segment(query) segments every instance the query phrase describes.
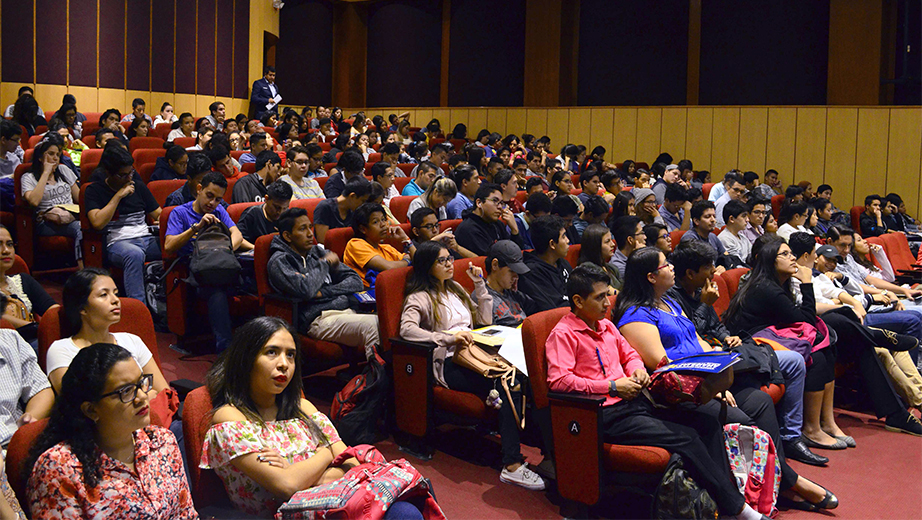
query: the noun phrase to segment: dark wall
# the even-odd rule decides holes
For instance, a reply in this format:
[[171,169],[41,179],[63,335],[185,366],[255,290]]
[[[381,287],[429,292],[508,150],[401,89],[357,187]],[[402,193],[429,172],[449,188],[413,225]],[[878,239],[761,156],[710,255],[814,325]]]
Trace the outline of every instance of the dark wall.
[[[441,22],[442,12],[440,0],[388,0],[372,4],[368,13],[368,47],[366,105],[374,107],[401,106],[439,106],[441,63]],[[394,44],[395,38],[399,40],[399,44]]]
[[822,105],[826,103],[829,42],[829,0],[756,0],[748,2],[739,2],[732,0],[709,0],[702,3],[701,25],[700,104],[741,105],[751,104],[784,105]]
[[[248,88],[249,0],[184,0],[176,2],[164,0],[69,0],[70,12],[57,0],[36,0],[35,10],[38,14],[38,37],[33,50],[33,7],[31,1],[2,0],[2,22],[0,28],[2,43],[2,82],[34,83],[209,95],[246,97]],[[33,57],[38,69],[33,71]],[[66,43],[69,28],[70,46]]]
[[628,0],[613,2],[606,0],[582,0],[580,4],[578,105],[673,105],[686,103],[689,4],[687,0],[665,0],[654,2],[646,0]]
[[499,2],[486,0],[451,0],[451,19],[448,100],[448,106],[519,106],[523,105],[525,25],[525,0],[504,0]]
[[286,2],[280,13],[279,36],[276,53],[277,84],[284,97],[282,104],[300,105],[313,104],[329,105],[332,98],[332,71],[333,11],[332,4],[327,1],[314,1]]

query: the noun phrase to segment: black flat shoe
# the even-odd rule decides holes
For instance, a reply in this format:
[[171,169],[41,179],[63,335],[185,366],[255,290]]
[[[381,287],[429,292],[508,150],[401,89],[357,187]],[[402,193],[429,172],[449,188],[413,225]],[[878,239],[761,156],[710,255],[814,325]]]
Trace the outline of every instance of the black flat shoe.
[[784,455],[786,459],[793,460],[803,463],[816,466],[823,466],[830,462],[828,458],[813,453],[801,438],[790,441],[783,441]]
[[914,337],[875,327],[868,327],[875,342],[876,346],[884,348],[893,351],[907,351],[919,346],[919,340]]
[[804,500],[795,500],[779,494],[777,504],[779,508],[789,509],[793,509],[812,512],[817,510],[817,506]]
[[824,499],[817,503],[809,503],[817,509],[823,509],[828,510],[835,509],[839,505],[837,497],[829,491],[824,489],[826,493]]

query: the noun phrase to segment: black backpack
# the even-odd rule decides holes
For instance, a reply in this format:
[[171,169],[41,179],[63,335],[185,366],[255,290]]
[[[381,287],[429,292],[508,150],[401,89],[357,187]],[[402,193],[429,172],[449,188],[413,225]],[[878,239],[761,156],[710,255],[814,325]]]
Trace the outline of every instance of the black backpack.
[[341,438],[347,445],[354,446],[360,444],[373,444],[383,436],[379,421],[383,419],[390,385],[385,369],[385,362],[375,350],[374,354],[369,360],[362,373],[350,380],[342,390],[335,395],[331,407],[331,418]]
[[717,505],[709,494],[695,482],[684,468],[684,464],[680,455],[673,454],[668,463],[662,479],[655,492],[651,510],[651,519],[716,519],[718,515]]
[[147,262],[144,267],[145,298],[147,306],[151,313],[155,328],[158,332],[168,332],[167,319],[167,292],[165,286],[166,271],[162,260]]
[[229,230],[227,226],[221,222],[215,222],[199,232],[194,243],[189,266],[192,279],[199,285],[210,286],[227,286],[237,284],[241,267],[234,253]]

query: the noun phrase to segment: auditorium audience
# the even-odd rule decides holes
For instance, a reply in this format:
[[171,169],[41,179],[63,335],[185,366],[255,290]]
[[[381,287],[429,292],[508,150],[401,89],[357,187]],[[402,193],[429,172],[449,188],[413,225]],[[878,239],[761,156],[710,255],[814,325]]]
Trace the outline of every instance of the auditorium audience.
[[[691,355],[712,351],[716,348],[704,340],[675,297],[679,295],[673,290],[675,283],[675,272],[663,253],[657,249],[648,247],[637,251],[629,257],[624,287],[619,295],[613,315],[624,338],[640,355],[647,369],[653,371],[666,361]],[[727,422],[755,425],[772,436],[781,462],[781,490],[810,499],[809,504],[819,504],[822,509],[837,507],[837,500],[824,489],[798,476],[785,460],[779,427],[771,397],[761,390],[762,380],[740,376],[730,388],[715,400],[696,406],[695,413],[717,418],[722,414],[720,401],[727,402]],[[700,242],[685,242],[678,249],[710,247]],[[709,256],[716,260],[716,254],[710,252]]]
[[281,214],[288,209],[292,196],[292,190],[288,184],[281,182],[274,182],[268,186],[267,191],[262,204],[250,207],[243,212],[238,220],[237,225],[243,239],[241,248],[245,250],[252,249],[259,237],[276,232],[276,224]]
[[363,290],[362,280],[354,270],[342,263],[336,254],[315,243],[310,220],[305,209],[291,208],[278,217],[277,228],[280,234],[273,238],[270,248],[271,257],[268,263],[269,282],[274,290],[286,296],[301,299],[296,327],[299,332],[312,338],[341,344],[362,349],[367,357],[371,357],[375,346],[379,343],[377,315],[358,314],[350,308],[349,295]]
[[[373,280],[380,271],[408,266],[416,252],[416,247],[400,226],[389,225],[384,208],[380,204],[365,203],[358,207],[352,217],[352,227],[355,235],[347,244],[344,254],[343,262],[357,272],[362,279],[366,289],[373,287]],[[389,238],[403,243],[403,253],[383,241]]]
[[251,174],[242,176],[234,185],[232,197],[233,203],[252,202],[264,202],[268,186],[275,182],[279,177],[281,166],[281,158],[274,151],[266,150],[259,154],[255,166],[255,172]]
[[81,350],[72,360],[72,367],[63,378],[61,388],[48,424],[35,443],[26,466],[31,469],[27,490],[33,518],[77,517],[82,518],[111,517],[166,517],[178,519],[198,519],[186,479],[179,447],[175,438],[168,430],[150,424],[150,393],[153,388],[153,375],[142,371],[128,351],[117,345],[102,343]]
[[154,120],[153,123],[155,129],[159,124],[163,123],[172,124],[180,119],[174,114],[174,109],[173,105],[168,102],[164,102],[161,106],[159,113]]
[[353,220],[353,212],[362,205],[367,202],[371,194],[372,185],[363,176],[355,176],[348,181],[340,195],[323,200],[315,207],[313,227],[318,243],[324,243],[328,230],[337,228],[354,227]]
[[620,272],[610,263],[617,248],[611,232],[607,227],[599,224],[592,224],[583,232],[578,265],[590,263],[600,267],[609,277],[610,294],[616,294],[623,284]]
[[[40,369],[34,348],[19,335],[17,331],[0,327],[0,355],[4,361],[0,369],[0,403],[3,407],[0,413],[0,445],[5,453],[12,436],[22,426],[48,417],[54,401],[54,394],[47,379]],[[0,306],[6,308],[10,299],[7,292],[0,292]]]
[[132,111],[121,118],[121,122],[132,122],[138,119],[142,119],[147,120],[149,124],[153,125],[153,120],[145,113],[146,107],[146,102],[141,98],[135,98],[132,102]]
[[[457,349],[473,344],[473,337],[470,332],[474,327],[493,324],[493,301],[484,281],[482,269],[471,264],[465,272],[475,284],[473,299],[453,277],[453,259],[447,250],[438,243],[430,241],[422,244],[416,254],[414,268],[409,274],[400,323],[400,336],[405,340],[436,343],[433,352],[433,370],[436,383],[444,387],[473,393],[482,399],[487,399],[489,393],[494,387],[494,381],[450,361]],[[542,478],[528,468],[520,451],[519,427],[513,406],[518,406],[525,383],[523,377],[518,374],[516,384],[512,389],[512,403],[505,395],[499,408],[499,427],[503,467],[499,481],[539,491],[545,488]]]
[[571,310],[552,330],[547,340],[548,384],[551,390],[577,393],[605,399],[602,409],[600,428],[605,441],[616,444],[658,446],[680,454],[700,485],[709,491],[723,515],[746,519],[765,518],[746,504],[727,463],[722,427],[718,421],[705,415],[679,411],[675,409],[657,409],[641,392],[650,382],[643,360],[605,316],[610,307],[608,277],[601,269],[587,264],[576,269],[567,284],[567,294]]
[[182,146],[170,145],[167,149],[165,156],[157,158],[154,170],[150,177],[151,181],[181,179],[187,179],[187,166],[189,162],[189,154]]
[[0,223],[0,292],[8,298],[7,304],[2,307],[2,318],[15,328],[23,338],[37,350],[37,319],[44,315],[49,309],[58,304],[45,290],[40,283],[27,273],[8,274],[14,264],[16,254],[15,245],[9,230]]
[[38,236],[64,236],[74,239],[74,257],[82,268],[82,233],[76,205],[79,200],[80,190],[76,173],[61,162],[63,142],[60,136],[54,133],[50,133],[35,147],[31,171],[24,173],[21,179],[21,194],[27,204],[34,209],[35,229]]
[[213,129],[217,131],[224,131],[224,123],[226,115],[226,109],[224,103],[216,101],[209,104],[209,115],[205,117],[205,118],[210,124]]
[[511,240],[521,247],[523,243],[514,215],[502,199],[502,192],[498,185],[490,183],[483,183],[477,190],[474,197],[474,206],[463,214],[463,220],[456,230],[456,238],[460,245],[480,256],[485,256],[490,246],[498,240]]
[[323,192],[326,198],[331,199],[338,197],[343,191],[345,186],[348,181],[356,177],[364,177],[364,170],[365,162],[360,153],[351,150],[342,154],[337,164],[337,172],[330,176],[323,188]]
[[430,240],[440,243],[449,250],[455,259],[468,258],[479,256],[459,245],[456,240],[453,231],[449,229],[439,233],[440,225],[436,215],[435,211],[429,208],[419,208],[410,215],[410,236],[413,243],[417,247],[422,243]]
[[415,210],[425,207],[436,211],[439,220],[448,220],[446,205],[453,200],[457,194],[457,186],[455,182],[450,179],[445,177],[441,177],[434,181],[427,187],[426,191],[411,202],[408,209],[408,215],[412,215]]
[[625,216],[612,223],[617,226],[613,229],[613,239],[617,247],[608,263],[612,265],[617,271],[621,280],[624,280],[627,259],[633,251],[647,246],[643,223],[638,217],[632,216]]
[[791,201],[784,204],[781,209],[779,216],[779,223],[781,224],[776,233],[780,237],[786,240],[795,232],[800,232],[813,233],[805,226],[808,218],[808,204],[802,201]]
[[[23,86],[18,89],[17,95],[17,100],[23,96],[26,95],[34,97],[34,92],[31,86]],[[13,112],[15,108],[15,103],[7,106],[4,112],[3,117],[8,119],[13,117]],[[40,107],[37,115],[44,117],[45,115]]]
[[531,271],[519,279],[519,289],[531,297],[536,303],[538,311],[567,306],[566,283],[572,268],[566,259],[569,248],[569,241],[566,231],[566,224],[560,217],[552,215],[535,218],[530,227],[530,233],[535,249],[524,254],[524,261]]
[[[232,249],[236,251],[241,246],[243,239],[238,228],[221,205],[228,183],[224,176],[216,172],[209,172],[204,175],[198,185],[195,200],[175,207],[169,216],[164,241],[164,254],[186,258],[191,256],[194,243],[199,232],[215,224],[222,224],[229,230]],[[231,339],[232,328],[229,307],[229,297],[235,290],[235,286],[198,284],[195,288],[196,297],[207,302],[208,316],[216,341],[216,349],[218,353],[226,349]]]
[[129,140],[138,137],[148,137],[151,129],[151,124],[147,119],[138,117],[133,120],[125,133],[125,135]]
[[175,138],[190,137],[197,137],[197,133],[194,129],[195,124],[195,120],[192,114],[188,112],[184,112],[179,116],[178,120],[172,123],[172,129],[167,137],[167,142],[172,142]]
[[99,164],[106,176],[102,181],[90,183],[85,192],[85,201],[88,220],[93,229],[103,233],[106,246],[106,258],[109,263],[122,269],[125,296],[145,302],[144,271],[145,262],[159,260],[161,256],[158,238],[150,233],[147,223],[147,219],[158,223],[161,210],[157,202],[133,166],[133,158],[126,149],[117,146],[105,148]]
[[725,247],[727,254],[734,256],[738,259],[740,264],[746,264],[749,258],[751,252],[752,244],[742,233],[750,223],[749,215],[747,206],[738,200],[730,200],[723,207],[723,219],[726,224],[724,230],[719,233],[718,238]]

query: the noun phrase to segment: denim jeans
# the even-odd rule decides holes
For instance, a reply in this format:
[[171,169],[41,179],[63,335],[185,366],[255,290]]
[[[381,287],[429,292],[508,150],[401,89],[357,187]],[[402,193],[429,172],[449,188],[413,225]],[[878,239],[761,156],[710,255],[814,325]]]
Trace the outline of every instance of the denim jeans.
[[161,253],[157,237],[151,236],[144,236],[131,239],[119,240],[108,245],[107,250],[108,262],[123,269],[123,280],[125,292],[125,296],[145,302],[144,269],[145,261],[161,260]]
[[804,356],[796,352],[788,350],[775,352],[779,362],[780,368],[785,380],[785,393],[776,406],[781,440],[790,441],[800,437],[803,423],[803,403],[804,383],[806,371]]
[[59,225],[44,221],[36,222],[36,231],[39,236],[63,236],[73,238],[75,243],[75,259],[79,260],[82,259],[82,233],[79,220],[76,220],[66,225]]

